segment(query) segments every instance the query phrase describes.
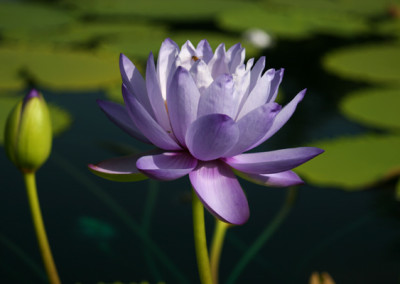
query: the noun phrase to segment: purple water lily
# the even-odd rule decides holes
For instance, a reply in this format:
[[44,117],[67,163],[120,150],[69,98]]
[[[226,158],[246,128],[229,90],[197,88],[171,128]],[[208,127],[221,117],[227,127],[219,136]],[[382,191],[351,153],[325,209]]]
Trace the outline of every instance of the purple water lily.
[[252,58],[245,63],[245,49],[238,43],[226,51],[224,44],[219,45],[214,53],[207,41],[203,39],[195,48],[189,40],[180,49],[174,41],[167,39],[162,43],[156,67],[152,53],[147,60],[146,82],[131,61],[121,53],[120,60],[120,69],[123,81],[122,90],[125,106],[110,102],[99,100],[98,103],[107,116],[118,126],[137,139],[155,145],[160,151],[146,154],[110,159],[88,167],[96,174],[109,179],[123,181],[134,181],[148,177],[160,180],[173,180],[188,175],[195,192],[206,208],[219,219],[232,224],[244,224],[249,216],[248,202],[235,174],[258,183],[277,187],[303,184],[302,180],[291,170],[323,152],[320,148],[304,147],[257,153],[243,153],[250,150],[264,142],[279,130],[289,119],[304,96],[305,90],[296,95],[293,100],[284,107],[274,102],[283,76],[283,69],[278,70],[270,69],[263,73],[265,66],[265,58],[261,57],[255,64]]

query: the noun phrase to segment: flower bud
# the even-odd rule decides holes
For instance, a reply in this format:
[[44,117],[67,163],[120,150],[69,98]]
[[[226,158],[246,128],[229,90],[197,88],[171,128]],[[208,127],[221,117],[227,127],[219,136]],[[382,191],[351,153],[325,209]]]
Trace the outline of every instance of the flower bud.
[[9,115],[6,123],[4,139],[4,145],[8,156],[13,163],[24,173],[31,172],[35,172],[47,159],[51,150],[52,138],[51,121],[47,105],[42,95],[37,90],[32,89],[29,94],[16,105]]

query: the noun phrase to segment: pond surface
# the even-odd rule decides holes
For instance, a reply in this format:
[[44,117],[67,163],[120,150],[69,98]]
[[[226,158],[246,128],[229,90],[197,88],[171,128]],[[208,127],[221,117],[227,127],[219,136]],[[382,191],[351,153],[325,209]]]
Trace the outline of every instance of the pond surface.
[[[47,101],[61,106],[69,111],[74,119],[71,129],[55,139],[51,157],[37,174],[38,191],[44,220],[56,263],[63,283],[130,283],[144,281],[151,283],[198,283],[197,269],[193,244],[190,183],[187,178],[161,183],[145,181],[134,183],[117,183],[101,179],[88,171],[87,164],[132,151],[145,150],[147,146],[133,140],[110,122],[96,105],[96,98],[105,99],[103,92],[81,93],[54,93],[42,90]],[[346,192],[336,188],[319,188],[308,185],[298,187],[296,201],[283,223],[257,253],[238,277],[236,283],[307,283],[312,271],[326,271],[339,283],[372,283],[398,283],[400,259],[400,224],[398,204],[394,200],[394,182],[389,181],[364,191]],[[325,39],[323,44],[319,40],[303,41],[301,45],[293,47],[293,42],[282,43],[280,53],[267,54],[267,67],[286,68],[282,87],[285,103],[302,89],[308,86],[308,93],[295,114],[284,128],[257,150],[266,150],[305,145],[317,139],[365,132],[364,128],[343,118],[336,109],[336,104],[344,91],[358,86],[320,73],[317,60],[311,54],[326,51],[332,39]],[[0,283],[46,283],[21,176],[7,159],[4,151],[0,151],[0,188],[2,195],[0,202],[0,254]],[[229,229],[220,265],[221,284],[226,282],[243,255],[263,232],[283,205],[288,189],[265,188],[240,180],[249,200],[251,216],[247,224]],[[207,231],[211,239],[214,223],[212,217],[207,213]]]

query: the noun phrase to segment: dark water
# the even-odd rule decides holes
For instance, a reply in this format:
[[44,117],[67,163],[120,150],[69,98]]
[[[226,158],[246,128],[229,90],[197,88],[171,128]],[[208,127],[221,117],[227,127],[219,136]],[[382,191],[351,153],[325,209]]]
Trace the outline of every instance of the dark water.
[[[135,141],[108,121],[95,103],[95,98],[105,98],[102,92],[71,94],[56,94],[43,90],[46,99],[63,107],[72,113],[74,121],[69,131],[54,139],[52,156],[37,174],[38,189],[43,215],[54,256],[63,283],[134,282],[198,283],[193,241],[189,182],[187,178],[158,184],[145,181],[134,183],[114,183],[94,176],[87,169],[87,164],[118,155],[116,149],[122,145],[142,150],[145,146]],[[393,198],[394,182],[388,182],[366,191],[348,192],[333,188],[319,188],[308,185],[299,187],[296,203],[281,226],[246,267],[236,283],[307,283],[312,271],[327,271],[339,283],[399,283],[400,247],[400,218],[399,209]],[[288,124],[259,150],[300,146],[317,139],[364,132],[364,128],[349,121],[337,112],[336,104],[345,91],[359,86],[319,72],[319,61],[308,56],[315,52],[324,53],[328,48],[330,39],[325,39],[325,45],[310,41],[293,48],[293,43],[283,43],[280,53],[268,52],[267,66],[272,67],[286,66],[286,75],[282,85],[286,101],[305,87],[309,88],[306,98]],[[19,173],[6,158],[4,151],[0,151],[0,225],[0,283],[46,283],[26,198],[23,182]],[[241,183],[247,194],[251,211],[250,221],[243,226],[229,229],[220,265],[221,284],[227,279],[244,253],[266,227],[283,204],[288,189],[268,189],[242,181]],[[80,224],[83,217],[98,222],[93,234],[85,232]],[[213,229],[213,219],[207,214],[207,231],[210,237]]]

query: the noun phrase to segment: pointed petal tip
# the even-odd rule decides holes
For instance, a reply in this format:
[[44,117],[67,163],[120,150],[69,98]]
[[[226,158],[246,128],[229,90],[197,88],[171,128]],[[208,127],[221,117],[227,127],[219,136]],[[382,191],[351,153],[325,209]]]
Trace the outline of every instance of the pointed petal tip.
[[197,46],[198,47],[204,44],[210,45],[209,44],[207,40],[208,39],[203,39],[201,40],[200,40]]
[[105,179],[113,181],[122,182],[140,181],[148,178],[143,173],[139,172],[135,166],[135,161],[137,160],[137,156],[131,155],[128,156],[113,158],[100,162],[96,164],[88,164],[88,169],[94,174]]
[[175,41],[174,41],[170,38],[166,38],[162,43],[161,47],[162,46],[168,44],[168,45],[172,45],[178,49],[179,49],[179,47]]
[[123,63],[124,60],[128,59],[129,60],[127,56],[125,54],[121,53],[120,52],[119,59],[120,64]]
[[303,99],[307,91],[307,88],[306,88],[302,90],[297,94],[301,97],[300,101]]
[[40,98],[44,99],[43,98],[40,93],[40,92],[35,89],[31,89],[29,93],[24,97],[23,101],[23,105],[24,105],[30,101],[30,100],[35,98],[42,99]]
[[154,56],[152,51],[151,50],[148,57],[148,61],[152,59],[153,59],[154,62]]
[[96,167],[97,166],[93,164],[89,164],[87,165],[89,169],[95,169]]
[[29,99],[35,97],[40,97],[40,93],[37,89],[33,88],[32,88],[26,97],[27,98]]

